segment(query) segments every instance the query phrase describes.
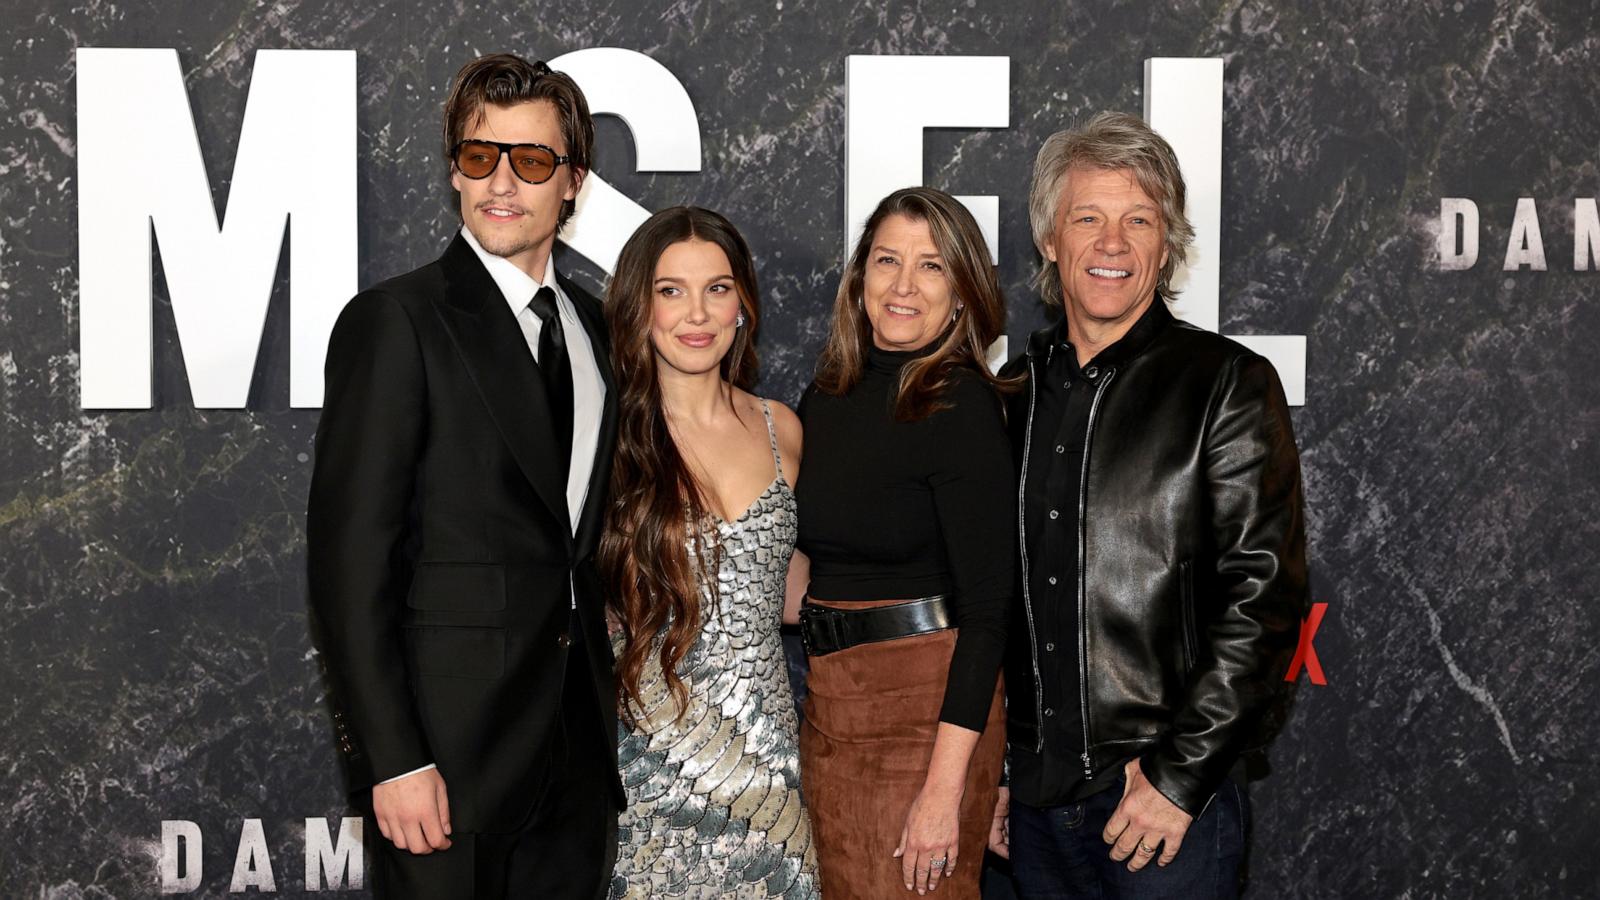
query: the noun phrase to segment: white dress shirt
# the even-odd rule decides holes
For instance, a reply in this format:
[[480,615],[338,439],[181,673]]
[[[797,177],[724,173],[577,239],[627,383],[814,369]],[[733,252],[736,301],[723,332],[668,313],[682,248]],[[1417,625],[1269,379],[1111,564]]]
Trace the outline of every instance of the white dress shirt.
[[[485,251],[469,230],[463,227],[459,233],[474,251],[497,285],[521,328],[531,355],[538,361],[537,346],[543,323],[529,306],[540,287],[549,286],[554,293],[566,340],[573,383],[573,433],[566,495],[571,528],[575,535],[586,497],[596,455],[605,390],[588,333],[577,315],[575,307],[554,278],[553,252],[547,262],[543,280],[536,281],[507,259]],[[431,764],[379,782],[385,784],[437,767]],[[575,609],[575,594],[570,601]]]
[[566,495],[571,527],[576,534],[595,460],[605,391],[588,333],[578,317],[573,303],[560,287],[554,275],[553,252],[547,262],[543,280],[537,282],[508,259],[490,254],[481,247],[469,229],[463,228],[460,233],[494,279],[522,330],[531,355],[537,360],[537,349],[542,323],[528,305],[541,287],[548,286],[554,291],[566,339],[573,383],[573,433]]

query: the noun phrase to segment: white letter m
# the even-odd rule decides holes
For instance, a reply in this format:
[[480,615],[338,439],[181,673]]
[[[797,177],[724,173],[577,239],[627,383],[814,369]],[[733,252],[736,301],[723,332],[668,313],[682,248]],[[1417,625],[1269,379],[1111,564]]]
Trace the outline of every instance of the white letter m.
[[159,240],[177,330],[194,404],[204,408],[240,408],[246,405],[286,222],[291,220],[290,403],[297,407],[321,406],[323,358],[332,323],[357,286],[356,207],[356,57],[353,51],[261,50],[256,55],[223,226],[219,225],[177,57],[173,49],[79,49],[77,53],[79,184],[81,405],[85,408],[126,409],[152,406],[152,223]]

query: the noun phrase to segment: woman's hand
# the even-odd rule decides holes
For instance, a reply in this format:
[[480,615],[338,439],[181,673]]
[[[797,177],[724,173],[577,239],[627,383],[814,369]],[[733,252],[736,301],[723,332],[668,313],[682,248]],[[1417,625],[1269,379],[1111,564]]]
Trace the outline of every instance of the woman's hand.
[[959,782],[949,787],[926,784],[910,807],[899,846],[893,855],[901,860],[907,891],[915,889],[919,895],[936,889],[942,878],[949,876],[957,863],[959,848],[959,814],[964,785]]

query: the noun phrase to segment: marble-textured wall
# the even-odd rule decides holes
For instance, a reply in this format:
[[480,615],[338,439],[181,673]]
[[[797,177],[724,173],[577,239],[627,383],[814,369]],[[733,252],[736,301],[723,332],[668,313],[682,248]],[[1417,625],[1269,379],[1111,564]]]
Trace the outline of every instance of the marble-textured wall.
[[[224,201],[255,49],[336,48],[359,52],[361,283],[368,284],[433,257],[456,223],[434,136],[449,75],[471,55],[505,48],[538,58],[605,44],[640,50],[665,64],[686,86],[699,112],[706,156],[699,174],[637,175],[624,127],[602,120],[597,170],[646,207],[692,201],[725,211],[752,239],[766,292],[763,392],[792,401],[807,380],[840,264],[844,61],[850,53],[1010,55],[1012,128],[928,133],[926,182],[956,193],[998,193],[1013,344],[1045,319],[1025,284],[1035,264],[1023,208],[1031,153],[1048,132],[1098,108],[1138,109],[1146,56],[1220,56],[1226,60],[1223,324],[1227,332],[1308,335],[1308,404],[1294,413],[1306,474],[1315,599],[1331,606],[1315,646],[1330,683],[1303,687],[1266,779],[1256,783],[1252,897],[1583,897],[1598,890],[1596,628],[1600,380],[1600,273],[1572,271],[1573,199],[1600,193],[1600,34],[1591,2],[1083,2],[937,0],[869,6],[835,0],[353,4],[314,0],[6,4],[0,50],[0,831],[0,897],[143,897],[155,894],[162,819],[194,820],[204,833],[204,894],[226,893],[244,818],[262,819],[280,894],[302,892],[303,819],[345,811],[303,610],[303,516],[316,411],[287,408],[287,307],[279,284],[248,411],[193,410],[169,308],[158,286],[155,409],[88,413],[78,409],[74,48],[177,47],[218,204]],[[1433,237],[1440,196],[1473,197],[1483,212],[1482,259],[1468,272],[1438,272]],[[1536,199],[1551,271],[1500,271],[1517,197]],[[599,272],[569,254],[565,262],[597,287]]]

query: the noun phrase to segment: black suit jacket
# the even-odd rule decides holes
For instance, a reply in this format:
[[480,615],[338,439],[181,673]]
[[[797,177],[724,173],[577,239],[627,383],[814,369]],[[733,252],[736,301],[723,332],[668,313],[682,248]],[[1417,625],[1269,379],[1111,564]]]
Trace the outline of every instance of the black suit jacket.
[[[360,293],[344,308],[331,334],[307,523],[310,604],[315,638],[326,662],[339,744],[353,791],[435,762],[447,785],[455,830],[505,832],[523,823],[550,779],[564,777],[551,760],[564,752],[559,708],[569,652],[585,653],[601,715],[592,723],[615,753],[616,718],[611,654],[593,556],[599,536],[616,423],[615,394],[600,303],[571,283],[559,280],[584,324],[607,389],[597,456],[576,536],[569,522],[563,456],[571,453],[554,440],[542,376],[497,285],[459,234],[438,261]],[[620,781],[595,786],[597,802],[625,803]],[[580,635],[571,635],[569,584],[575,593]]]

